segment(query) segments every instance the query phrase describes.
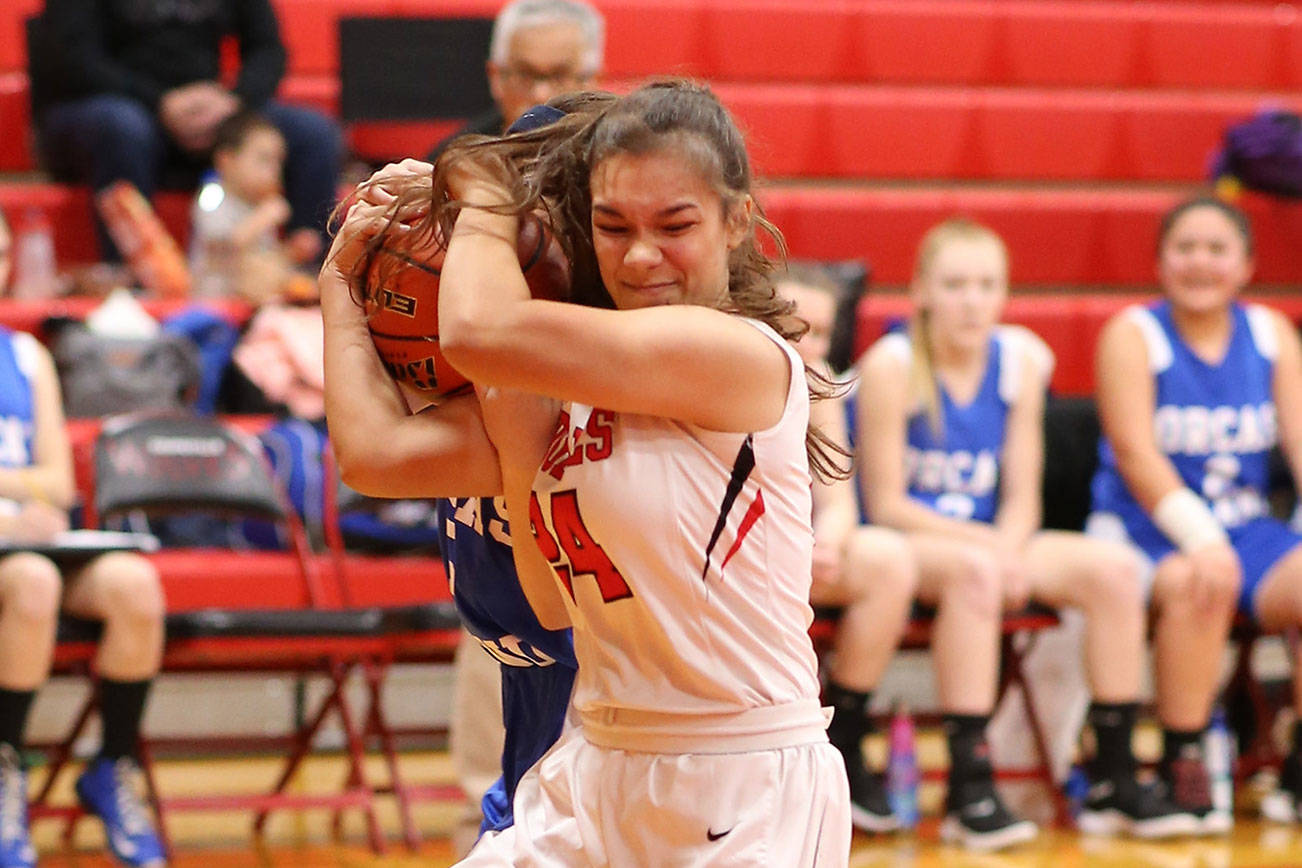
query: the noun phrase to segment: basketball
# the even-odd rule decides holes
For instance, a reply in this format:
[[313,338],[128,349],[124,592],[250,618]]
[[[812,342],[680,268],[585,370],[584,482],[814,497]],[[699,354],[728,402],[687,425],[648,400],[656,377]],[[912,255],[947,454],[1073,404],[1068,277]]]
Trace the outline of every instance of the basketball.
[[[373,293],[367,312],[372,341],[390,377],[399,383],[432,396],[447,396],[465,389],[469,381],[445,361],[438,344],[438,294],[440,273],[445,250],[440,244],[432,248],[428,256],[420,257],[398,254],[406,264]],[[569,295],[570,275],[569,264],[558,242],[539,217],[532,215],[522,220],[517,243],[517,255],[533,297],[552,300],[565,300]]]

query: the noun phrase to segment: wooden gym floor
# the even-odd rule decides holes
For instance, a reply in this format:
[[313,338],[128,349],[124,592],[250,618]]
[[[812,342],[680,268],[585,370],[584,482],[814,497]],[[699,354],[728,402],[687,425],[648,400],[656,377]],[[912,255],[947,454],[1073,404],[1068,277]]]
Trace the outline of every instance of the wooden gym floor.
[[[972,854],[936,843],[936,821],[926,821],[916,834],[877,838],[855,835],[851,868],[1255,868],[1302,866],[1302,829],[1259,823],[1241,802],[1239,819],[1231,837],[1161,844],[1090,838],[1052,829],[1026,848],[1000,855]],[[416,806],[416,820],[428,840],[418,853],[412,853],[398,842],[396,818],[388,799],[381,799],[382,822],[391,839],[387,854],[376,856],[365,847],[360,818],[348,816],[342,842],[331,842],[327,811],[273,815],[265,841],[256,845],[249,834],[250,816],[242,813],[186,813],[173,815],[170,826],[177,848],[172,868],[442,868],[455,862],[448,838],[461,806],[434,803]],[[263,759],[160,762],[159,785],[172,794],[212,792],[269,785],[277,770],[273,761]],[[61,848],[59,820],[42,820],[32,829],[43,868],[109,868],[116,864],[103,849],[103,837],[95,821],[79,824],[71,851]],[[324,791],[342,779],[343,764],[336,756],[310,759],[296,791]],[[443,782],[452,779],[447,755],[432,753],[406,756],[410,778],[424,782]],[[934,817],[939,793],[930,786],[923,791],[923,809]],[[55,800],[62,802],[70,796],[65,780]]]

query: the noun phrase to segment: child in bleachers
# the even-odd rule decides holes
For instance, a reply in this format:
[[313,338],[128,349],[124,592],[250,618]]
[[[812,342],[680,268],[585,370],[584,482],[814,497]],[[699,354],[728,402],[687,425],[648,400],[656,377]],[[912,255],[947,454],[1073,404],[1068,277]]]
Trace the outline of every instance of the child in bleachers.
[[[1098,747],[1087,765],[1093,785],[1081,816],[1081,828],[1102,832],[1122,830],[1144,838],[1188,834],[1197,829],[1194,816],[1179,811],[1155,785],[1139,783],[1130,741],[1139,706],[1145,618],[1138,588],[1139,562],[1129,549],[1076,534],[1040,530],[1044,398],[1053,360],[1043,341],[1025,329],[998,324],[1008,291],[1007,251],[1001,239],[989,229],[968,220],[951,220],[932,229],[921,242],[912,290],[915,309],[908,330],[881,337],[861,361],[856,436],[862,486],[869,519],[904,533],[919,567],[918,599],[937,608],[932,647],[951,760],[943,837],[974,848],[993,849],[1033,838],[1036,826],[1010,814],[995,790],[985,731],[995,698],[1002,613],[1022,608],[1030,598],[1055,607],[1080,607],[1086,620],[1085,661],[1093,699],[1089,717]],[[865,625],[868,634],[884,644],[892,633]]]
[[[913,552],[897,531],[860,524],[860,512],[852,480],[814,481],[814,535],[812,603],[842,607],[824,696],[825,702],[836,710],[827,735],[845,760],[851,795],[852,823],[865,832],[887,832],[900,826],[888,803],[883,775],[867,768],[862,751],[863,737],[871,730],[870,707],[872,691],[881,678],[908,621],[917,579]],[[827,360],[839,287],[824,270],[793,263],[778,283],[778,292],[796,303],[796,313],[809,323],[809,331],[795,344],[805,363],[830,375]],[[811,418],[827,436],[844,446],[849,444],[845,401],[838,397],[811,404]]]
[[[59,563],[24,548],[44,545],[69,526],[66,511],[74,498],[72,460],[55,369],[49,353],[31,335],[0,329],[0,736],[0,867],[27,868],[36,863],[27,828],[27,786],[23,762],[24,732],[32,699],[50,672],[59,611],[105,623],[94,666],[98,675],[103,737],[100,752],[76,782],[76,793],[84,806],[104,820],[109,845],[119,860],[129,865],[161,865],[165,856],[138,789],[139,769],[135,759],[145,700],[160,663],[163,641],[164,600],[157,572],[149,561],[134,553],[116,552]],[[8,277],[8,230],[0,216],[0,288]]]
[[[1206,197],[1179,204],[1162,220],[1157,268],[1164,298],[1150,305],[1132,307],[1114,316],[1102,334],[1097,359],[1097,396],[1104,437],[1093,487],[1092,534],[1128,541],[1145,553],[1155,628],[1157,708],[1166,736],[1161,771],[1175,797],[1205,816],[1214,817],[1201,743],[1220,680],[1222,658],[1235,607],[1270,631],[1302,624],[1302,537],[1268,515],[1269,452],[1278,443],[1297,482],[1302,476],[1302,352],[1296,330],[1283,316],[1264,307],[1236,301],[1253,272],[1253,239],[1247,217],[1237,207]],[[1302,724],[1295,724],[1292,750],[1284,764],[1279,789],[1262,802],[1263,814],[1279,821],[1298,822],[1302,788]],[[1294,665],[1294,707],[1302,711],[1302,667]]]
[[217,128],[213,156],[215,179],[201,187],[192,209],[191,267],[195,278],[195,296],[202,298],[238,296],[257,306],[271,299],[311,297],[316,293],[313,280],[293,267],[311,261],[318,253],[312,234],[296,233],[292,242],[282,245],[278,234],[290,216],[290,206],[281,193],[286,147],[282,134],[268,119],[255,113],[246,112],[233,115]]

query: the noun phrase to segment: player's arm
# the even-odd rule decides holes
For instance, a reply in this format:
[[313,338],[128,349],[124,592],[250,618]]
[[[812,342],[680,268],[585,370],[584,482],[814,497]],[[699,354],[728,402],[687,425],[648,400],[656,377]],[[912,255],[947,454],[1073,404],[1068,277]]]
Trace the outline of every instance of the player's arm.
[[261,202],[232,228],[229,234],[229,243],[238,251],[243,251],[256,243],[268,232],[273,232],[289,220],[290,214],[290,206],[282,196],[276,195]]
[[1045,373],[1028,348],[1022,347],[1021,369],[1017,397],[1009,410],[1000,463],[1000,498],[994,524],[1004,544],[1014,551],[1019,550],[1040,527],[1042,510],[1041,497],[1044,457],[1043,417],[1047,385]]
[[1155,432],[1156,387],[1140,327],[1124,313],[1115,316],[1104,328],[1097,351],[1096,392],[1102,431],[1112,448],[1118,468],[1131,493],[1169,540],[1191,559],[1195,580],[1192,596],[1200,607],[1211,604],[1219,587],[1238,585],[1239,564],[1225,531],[1200,495],[1187,487],[1169,458],[1158,447]]
[[1143,508],[1151,514],[1163,497],[1185,486],[1170,459],[1160,451],[1156,440],[1154,419],[1156,400],[1155,378],[1151,374],[1147,349],[1139,326],[1123,312],[1113,317],[1103,329],[1096,353],[1096,397],[1102,431],[1114,453],[1119,471],[1132,494]]
[[[72,505],[74,490],[71,450],[67,432],[56,369],[48,350],[33,340],[31,344],[35,363],[32,380],[32,394],[34,423],[32,464],[26,467],[0,468],[0,498],[24,503],[38,501],[65,511]],[[14,340],[27,340],[27,335],[16,335]]]
[[359,224],[379,212],[355,207],[339,232],[319,278],[324,326],[325,406],[331,441],[344,482],[365,494],[384,497],[489,496],[502,493],[497,456],[483,428],[478,403],[472,395],[446,401],[413,415],[397,386],[387,374],[372,343],[364,316],[349,292],[348,276],[359,249]]
[[[765,430],[778,422],[784,409],[793,369],[783,348],[737,317],[696,305],[679,304],[629,311],[611,311],[532,299],[518,261],[515,242],[519,219],[471,207],[461,211],[448,246],[441,277],[439,304],[440,340],[446,359],[472,382],[524,391],[612,410],[678,419],[714,430],[744,432]],[[504,200],[502,190],[484,185],[460,188],[461,198],[482,204]]]
[[[858,506],[856,502],[852,478],[824,480],[815,478],[812,487],[814,519],[815,545],[839,551],[849,533],[858,523]],[[849,441],[844,401],[839,397],[812,402],[810,412],[811,420],[825,435],[844,448],[849,448]]]
[[900,530],[941,534],[983,545],[995,545],[995,533],[988,525],[957,520],[944,516],[912,499],[908,493],[905,469],[910,398],[908,364],[880,341],[863,359],[860,372],[860,388],[856,422],[860,482],[871,523]]
[[498,453],[508,515],[510,519],[513,557],[521,587],[539,621],[546,629],[555,630],[570,626],[570,619],[554,572],[535,541],[531,504],[533,481],[555,428],[559,405],[551,400],[508,390],[479,388],[478,395],[486,426]]
[[41,542],[68,528],[67,509],[71,506],[74,495],[72,456],[64,417],[57,373],[49,351],[25,335],[16,335],[14,340],[30,341],[27,348],[32,352],[34,367],[31,380],[34,423],[31,463],[28,467],[0,468],[0,498],[20,504],[17,514],[0,514],[0,538],[18,542]]
[[1302,492],[1302,342],[1295,327],[1282,315],[1275,313],[1272,318],[1278,337],[1278,355],[1274,369],[1273,395],[1278,419],[1280,448],[1289,466],[1296,488]]

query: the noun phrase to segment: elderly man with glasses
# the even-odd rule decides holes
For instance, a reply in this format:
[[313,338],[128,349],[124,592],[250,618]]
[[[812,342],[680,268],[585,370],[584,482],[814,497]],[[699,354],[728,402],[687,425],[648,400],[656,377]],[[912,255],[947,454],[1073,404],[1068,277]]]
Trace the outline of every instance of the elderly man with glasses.
[[500,135],[529,108],[563,93],[590,88],[602,68],[605,36],[604,18],[594,7],[580,0],[516,0],[503,8],[495,18],[486,73],[495,104],[492,110],[472,119],[449,139],[439,143],[428,156],[432,163],[451,138],[467,134]]

